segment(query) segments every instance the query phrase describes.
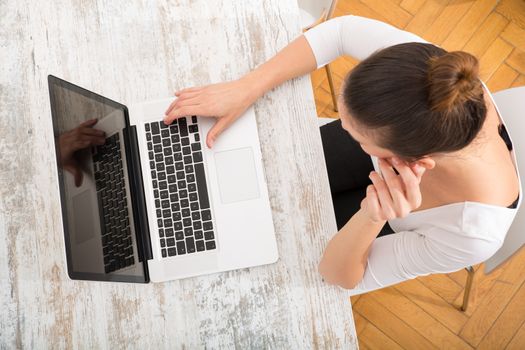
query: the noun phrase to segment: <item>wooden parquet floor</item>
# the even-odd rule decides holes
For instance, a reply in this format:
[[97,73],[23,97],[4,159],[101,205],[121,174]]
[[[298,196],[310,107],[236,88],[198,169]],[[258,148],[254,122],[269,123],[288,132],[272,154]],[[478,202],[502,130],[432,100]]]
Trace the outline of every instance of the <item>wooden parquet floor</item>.
[[[360,348],[366,349],[525,349],[525,247],[512,259],[489,275],[484,275],[482,265],[475,266],[476,271],[469,307],[465,313],[460,311],[466,277],[465,269],[454,273],[432,275],[404,282],[395,286],[351,298]],[[492,92],[512,87],[525,85],[525,0],[427,0],[339,0],[335,16],[353,14],[378,19],[414,33],[448,50],[465,50],[480,58],[481,76]],[[337,117],[337,113],[333,111],[327,78],[323,69],[312,72],[312,83],[319,117]],[[354,67],[357,61],[350,57],[341,57],[331,64],[337,91],[346,73]]]

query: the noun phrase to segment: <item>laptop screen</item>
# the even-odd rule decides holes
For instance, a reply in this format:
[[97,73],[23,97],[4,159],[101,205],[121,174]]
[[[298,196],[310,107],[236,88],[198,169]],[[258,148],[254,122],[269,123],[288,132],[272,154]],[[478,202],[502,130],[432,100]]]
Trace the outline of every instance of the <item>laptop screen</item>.
[[123,130],[126,125],[127,112],[125,106],[55,77],[49,76],[49,87],[62,210],[68,274],[73,279],[132,282],[147,282],[145,263],[141,257],[134,228],[125,151],[125,146]]

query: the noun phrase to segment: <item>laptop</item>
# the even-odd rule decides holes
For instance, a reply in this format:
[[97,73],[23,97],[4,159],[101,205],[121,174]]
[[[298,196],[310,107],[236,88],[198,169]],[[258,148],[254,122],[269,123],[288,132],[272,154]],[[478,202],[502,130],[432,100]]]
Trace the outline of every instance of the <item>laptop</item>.
[[54,133],[68,275],[71,279],[147,283],[160,282],[277,262],[278,254],[254,111],[250,109],[218,138],[211,150],[205,146],[207,131],[213,126],[214,118],[191,116],[181,118],[168,125],[163,122],[164,113],[174,97],[126,106],[51,75],[48,79]]

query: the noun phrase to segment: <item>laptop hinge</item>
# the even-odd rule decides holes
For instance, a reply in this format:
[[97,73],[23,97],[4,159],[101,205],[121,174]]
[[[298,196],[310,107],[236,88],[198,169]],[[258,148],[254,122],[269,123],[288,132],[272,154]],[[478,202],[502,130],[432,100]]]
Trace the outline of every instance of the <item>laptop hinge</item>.
[[145,199],[143,182],[139,149],[137,135],[136,126],[128,126],[123,131],[125,137],[126,149],[126,154],[127,160],[131,194],[134,220],[136,234],[139,251],[139,258],[141,261],[153,259],[150,236],[146,204]]

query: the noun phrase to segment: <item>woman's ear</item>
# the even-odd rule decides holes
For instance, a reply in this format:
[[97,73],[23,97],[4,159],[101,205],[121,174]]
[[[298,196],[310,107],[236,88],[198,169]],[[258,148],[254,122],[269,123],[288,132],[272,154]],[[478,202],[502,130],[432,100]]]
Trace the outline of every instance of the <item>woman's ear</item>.
[[419,159],[411,164],[416,164],[428,170],[433,169],[435,166],[435,162],[431,157],[427,156],[424,157]]

